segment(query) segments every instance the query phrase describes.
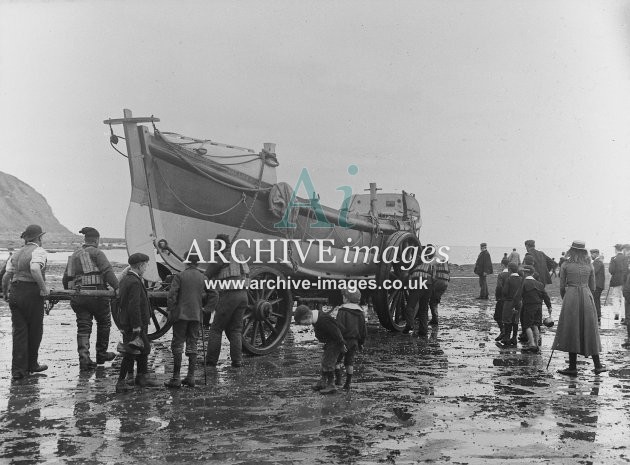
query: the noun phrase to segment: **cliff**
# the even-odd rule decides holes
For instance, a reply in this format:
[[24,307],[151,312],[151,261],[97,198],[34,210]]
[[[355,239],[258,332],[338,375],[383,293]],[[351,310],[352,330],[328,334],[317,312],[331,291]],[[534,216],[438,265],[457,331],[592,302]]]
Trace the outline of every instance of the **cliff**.
[[20,235],[28,224],[40,224],[46,233],[45,239],[47,243],[67,243],[76,242],[79,238],[73,234],[57,220],[45,198],[33,188],[12,175],[0,172],[0,245],[7,246],[21,245]]

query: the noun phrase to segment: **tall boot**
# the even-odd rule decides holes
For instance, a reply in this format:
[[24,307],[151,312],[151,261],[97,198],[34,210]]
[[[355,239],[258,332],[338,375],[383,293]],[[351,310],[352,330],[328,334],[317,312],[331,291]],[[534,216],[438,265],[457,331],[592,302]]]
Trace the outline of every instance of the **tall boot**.
[[133,370],[133,361],[123,357],[121,364],[119,377],[115,389],[117,393],[123,393],[133,389],[126,381],[126,377],[129,371],[129,369]]
[[512,327],[512,333],[513,331],[512,337],[510,340],[510,345],[515,346],[517,346],[517,340],[518,328],[518,324],[513,324]]
[[594,364],[594,372],[597,374],[607,371],[607,367],[601,363],[600,358],[598,354],[595,354],[591,356]]
[[570,351],[569,356],[569,367],[565,369],[559,370],[557,372],[564,375],[571,376],[577,376],[577,373],[578,375],[576,364],[577,366],[577,353],[571,353]]
[[312,386],[312,390],[319,391],[325,387],[327,383],[326,382],[326,372],[322,371],[321,376],[317,383]]
[[349,373],[347,373],[346,376],[345,383],[343,386],[343,390],[347,390],[346,391],[350,390],[352,377],[353,375]]
[[188,357],[189,362],[187,375],[182,382],[183,385],[190,387],[195,387],[196,383],[195,382],[195,371],[197,356],[197,354],[189,354]]
[[504,345],[509,346],[511,342],[511,339],[512,325],[508,323],[504,323],[503,326],[503,337],[500,342]]
[[109,326],[103,327],[104,325],[97,323],[96,342],[96,363],[100,365],[113,360],[117,355],[113,352],[109,352],[107,351],[109,343],[110,328]]
[[334,372],[335,378],[335,385],[340,386],[342,383],[342,373],[340,368],[335,368]]
[[88,371],[92,370],[96,368],[96,363],[90,359],[89,349],[90,343],[90,335],[78,334],[77,337],[77,350],[79,355],[79,359],[80,371]]
[[500,334],[495,338],[495,341],[501,341],[504,337],[505,336],[504,325],[501,323],[499,323]]
[[180,388],[182,384],[180,378],[180,374],[182,362],[182,353],[173,353],[173,373],[171,379],[164,383],[166,387],[175,388]]
[[322,394],[331,394],[336,393],[337,390],[334,384],[334,372],[332,371],[328,371],[330,372],[326,372],[326,386],[319,391]]

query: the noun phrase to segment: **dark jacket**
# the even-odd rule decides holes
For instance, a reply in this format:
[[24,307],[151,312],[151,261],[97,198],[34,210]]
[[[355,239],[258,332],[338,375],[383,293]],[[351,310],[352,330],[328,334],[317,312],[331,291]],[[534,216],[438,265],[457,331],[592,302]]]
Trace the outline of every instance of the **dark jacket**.
[[603,262],[600,258],[596,258],[592,263],[593,264],[595,279],[595,285],[596,289],[600,289],[603,290],[605,286],[605,271]]
[[493,274],[493,268],[490,255],[488,251],[484,249],[479,255],[475,264],[474,273],[480,276],[484,272],[488,275]]
[[521,276],[511,274],[503,285],[502,289],[503,301],[513,300],[515,304],[521,300],[522,280]]
[[343,343],[345,342],[339,326],[336,320],[328,314],[321,311],[318,314],[317,321],[313,324],[316,338],[321,342],[325,343],[330,342],[336,342]]
[[503,287],[504,285],[507,281],[510,274],[508,271],[502,271],[498,274],[497,279],[497,281],[495,291],[495,298],[498,302],[503,300]]
[[529,249],[527,253],[533,257],[534,261],[534,267],[539,275],[538,280],[544,284],[551,284],[552,282],[549,272],[552,271],[557,264],[549,257],[543,252],[533,248]]
[[625,304],[626,306],[630,305],[630,274],[629,274],[623,287],[623,295],[625,299]]
[[611,275],[611,279],[608,287],[612,287],[621,286],[625,284],[626,278],[628,274],[628,260],[626,256],[620,253],[613,257],[610,261],[609,268],[609,272]]
[[364,345],[366,337],[366,327],[364,314],[360,307],[356,304],[345,304],[338,308],[337,318],[337,322],[342,334],[342,337],[347,341],[352,339],[356,339],[359,345]]
[[523,307],[534,305],[540,305],[544,301],[547,308],[551,308],[551,302],[549,296],[545,290],[544,285],[540,282],[534,279],[526,279],[523,280],[521,296],[522,294],[522,299]]
[[206,293],[204,275],[202,271],[193,265],[188,265],[183,271],[175,275],[171,284],[167,301],[170,318],[174,321],[180,320],[193,321],[201,321],[201,311],[203,304],[203,299]]
[[148,326],[150,319],[150,303],[146,289],[140,277],[130,270],[121,280],[119,290],[120,294],[119,299],[121,311],[121,326],[125,329],[132,329],[138,327],[144,327]]

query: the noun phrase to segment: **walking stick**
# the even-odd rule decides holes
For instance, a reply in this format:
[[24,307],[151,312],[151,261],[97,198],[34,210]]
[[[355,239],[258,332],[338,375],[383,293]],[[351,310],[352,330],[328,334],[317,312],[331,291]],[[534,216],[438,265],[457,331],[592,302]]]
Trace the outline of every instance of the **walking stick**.
[[552,351],[547,365],[546,370],[548,371],[549,366],[554,353],[555,349],[552,349]]
[[207,385],[207,374],[206,357],[205,342],[203,317],[200,326],[202,342],[203,358],[204,383],[204,385]]
[[607,301],[610,290],[610,285],[607,291],[606,297],[604,303],[604,305],[607,305]]

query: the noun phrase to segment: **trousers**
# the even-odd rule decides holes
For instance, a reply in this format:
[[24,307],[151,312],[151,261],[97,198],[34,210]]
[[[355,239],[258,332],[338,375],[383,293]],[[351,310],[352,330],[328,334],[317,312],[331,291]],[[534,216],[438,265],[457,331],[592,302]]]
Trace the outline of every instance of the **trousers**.
[[243,318],[247,305],[248,299],[246,290],[232,290],[221,293],[217,304],[213,321],[210,327],[209,334],[206,362],[216,364],[220,354],[222,335],[224,331],[230,343],[230,355],[232,364],[240,364],[242,361],[242,340]]
[[30,369],[38,365],[38,353],[43,334],[44,299],[40,294],[39,286],[33,282],[23,282],[19,281],[11,284],[11,291],[9,303],[11,312],[13,343],[12,356],[12,375],[27,375]]
[[[88,342],[92,332],[93,320],[96,320],[96,349],[97,357],[106,353],[109,345],[109,341],[111,325],[111,313],[109,303],[107,299],[84,297],[76,297],[71,300],[71,306],[76,315],[77,329],[77,336],[87,338]],[[89,346],[87,349],[89,354]]]

